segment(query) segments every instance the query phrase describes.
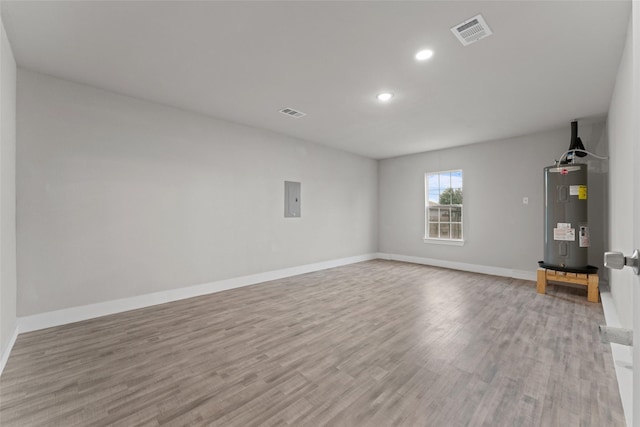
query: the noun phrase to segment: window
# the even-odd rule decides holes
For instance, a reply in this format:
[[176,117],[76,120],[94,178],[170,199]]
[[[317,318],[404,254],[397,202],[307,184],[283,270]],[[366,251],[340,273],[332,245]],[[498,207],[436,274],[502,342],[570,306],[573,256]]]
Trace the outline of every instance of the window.
[[425,239],[456,242],[463,242],[463,175],[462,170],[425,173]]

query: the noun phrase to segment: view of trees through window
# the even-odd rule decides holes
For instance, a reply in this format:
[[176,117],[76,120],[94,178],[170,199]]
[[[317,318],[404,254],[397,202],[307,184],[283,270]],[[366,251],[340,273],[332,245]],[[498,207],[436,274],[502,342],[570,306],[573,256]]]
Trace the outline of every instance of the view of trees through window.
[[462,170],[455,170],[449,171],[429,173],[425,175],[426,198],[425,214],[425,237],[430,239],[463,240],[463,187]]
[[462,205],[462,188],[457,188],[447,187],[440,195],[439,200],[439,204],[444,205],[451,205],[455,204],[458,205]]

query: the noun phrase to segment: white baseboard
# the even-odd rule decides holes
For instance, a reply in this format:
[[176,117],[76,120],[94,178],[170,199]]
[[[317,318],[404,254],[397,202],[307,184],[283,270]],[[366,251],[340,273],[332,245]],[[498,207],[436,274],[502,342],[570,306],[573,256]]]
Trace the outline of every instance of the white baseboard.
[[[374,259],[386,259],[500,276],[536,281],[536,272],[516,270],[403,255],[382,253],[374,253],[294,267],[187,287],[116,300],[65,309],[17,318],[16,326],[7,346],[2,352],[0,360],[0,376],[6,364],[17,337],[18,333],[33,331],[108,315],[203,295],[317,271]],[[631,426],[632,386],[632,372],[630,368],[632,356],[630,347],[612,344],[612,351],[627,424]],[[600,287],[603,307],[608,326],[620,326],[612,299],[606,285]]]
[[163,291],[132,297],[64,309],[21,317],[18,318],[18,332],[23,333],[90,319],[179,300],[246,286],[345,265],[370,260],[378,258],[376,253],[357,256],[321,262],[234,278],[198,285]]
[[13,332],[11,336],[7,345],[1,353],[0,358],[0,375],[1,375],[9,358],[9,356],[16,341],[18,334],[18,325],[16,324],[13,329]]
[[[633,350],[631,346],[627,346],[611,343],[612,354],[618,385],[627,426],[633,426],[632,420],[633,400]],[[609,286],[601,283],[599,286],[600,295],[606,323],[607,326],[616,327],[621,327],[616,308],[612,298]]]
[[395,254],[378,253],[378,258],[426,265],[446,268],[484,274],[500,276],[532,281],[536,281],[536,271],[526,271],[472,264],[450,261],[435,259],[411,256]]

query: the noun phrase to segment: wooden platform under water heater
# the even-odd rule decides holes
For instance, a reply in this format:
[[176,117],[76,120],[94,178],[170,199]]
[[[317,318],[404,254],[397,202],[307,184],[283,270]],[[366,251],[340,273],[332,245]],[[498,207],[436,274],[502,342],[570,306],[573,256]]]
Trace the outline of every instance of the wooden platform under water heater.
[[598,289],[599,279],[597,274],[591,274],[573,273],[541,268],[540,268],[537,271],[537,293],[546,294],[547,281],[551,281],[563,283],[568,283],[581,285],[587,287],[587,301],[596,303],[599,302],[599,293]]

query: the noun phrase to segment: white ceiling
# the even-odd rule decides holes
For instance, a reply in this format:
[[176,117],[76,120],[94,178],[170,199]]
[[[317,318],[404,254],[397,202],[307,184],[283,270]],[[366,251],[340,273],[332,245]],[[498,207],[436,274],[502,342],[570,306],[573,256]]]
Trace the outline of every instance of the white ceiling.
[[[267,129],[378,159],[519,135],[565,126],[573,119],[606,115],[626,35],[631,1],[548,1],[336,2],[332,1],[232,2],[143,2],[3,1],[3,18],[19,67],[260,128]],[[464,48],[449,29],[481,12],[494,35]],[[412,56],[421,48],[432,48],[436,55],[425,63],[417,63]],[[287,106],[308,113],[304,118],[291,118],[277,112]],[[395,97],[384,105],[374,96],[385,89],[395,93]]]

